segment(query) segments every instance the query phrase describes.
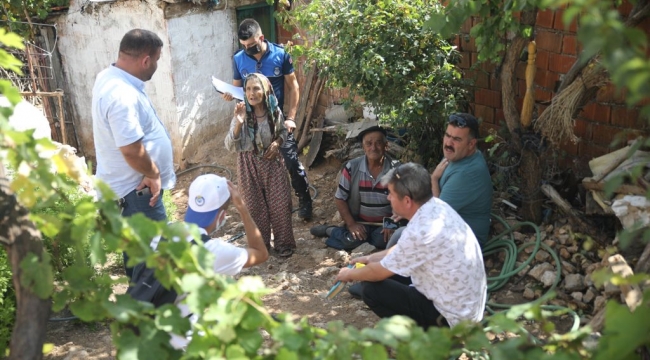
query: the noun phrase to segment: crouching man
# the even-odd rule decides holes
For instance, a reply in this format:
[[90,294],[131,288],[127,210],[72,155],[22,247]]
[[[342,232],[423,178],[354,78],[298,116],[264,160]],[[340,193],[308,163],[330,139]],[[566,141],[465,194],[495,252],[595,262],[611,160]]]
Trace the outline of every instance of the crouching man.
[[431,178],[426,169],[418,164],[408,163],[391,170],[382,179],[382,184],[388,185],[388,199],[395,214],[410,220],[396,246],[384,251],[353,259],[352,263],[360,262],[368,266],[353,269],[342,268],[336,279],[343,282],[362,281],[361,292],[363,301],[379,316],[383,318],[398,315],[408,316],[425,329],[431,326],[453,326],[462,320],[482,321],[487,293],[486,275],[480,246],[471,229],[455,211],[445,202],[431,195]]

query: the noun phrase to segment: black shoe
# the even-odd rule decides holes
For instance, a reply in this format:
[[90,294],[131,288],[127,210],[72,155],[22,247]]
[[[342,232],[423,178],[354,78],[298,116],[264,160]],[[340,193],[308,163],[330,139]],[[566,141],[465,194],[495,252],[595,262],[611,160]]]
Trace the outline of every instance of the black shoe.
[[352,296],[353,297],[357,299],[361,299],[362,297],[362,283],[360,282],[358,282],[348,287],[348,291]]
[[311,220],[312,216],[312,200],[308,192],[306,194],[300,197],[299,199],[299,203],[298,216],[302,219],[306,221],[307,221]]
[[331,226],[326,224],[324,225],[319,225],[315,226],[310,229],[310,233],[314,236],[319,237],[328,237],[327,230],[327,229],[331,227]]

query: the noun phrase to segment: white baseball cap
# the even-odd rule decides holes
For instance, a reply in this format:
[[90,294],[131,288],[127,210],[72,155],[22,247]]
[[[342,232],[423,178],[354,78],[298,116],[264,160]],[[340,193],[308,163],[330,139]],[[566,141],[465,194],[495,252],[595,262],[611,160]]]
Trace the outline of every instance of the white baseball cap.
[[206,174],[198,177],[192,182],[189,188],[188,203],[188,208],[185,215],[185,222],[192,223],[204,228],[210,225],[214,220],[222,205],[229,199],[230,195],[226,179],[214,174]]

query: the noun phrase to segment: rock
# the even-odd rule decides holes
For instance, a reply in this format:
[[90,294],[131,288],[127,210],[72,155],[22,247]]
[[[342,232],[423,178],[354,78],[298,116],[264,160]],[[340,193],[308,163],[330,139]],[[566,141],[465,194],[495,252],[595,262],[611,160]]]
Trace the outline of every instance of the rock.
[[551,224],[549,224],[545,229],[544,231],[547,233],[552,233],[554,229],[554,226]]
[[566,259],[572,258],[571,257],[571,255],[568,250],[564,247],[563,246],[560,250],[559,254],[561,258]]
[[604,296],[597,296],[594,301],[594,305],[593,314],[594,314],[598,313],[601,309],[605,307],[607,300]]
[[553,269],[553,266],[549,263],[545,262],[535,266],[528,274],[530,276],[539,281],[541,281],[541,278],[544,273],[545,272]]
[[352,251],[351,257],[354,258],[367,255],[371,253],[377,249],[372,245],[366,242],[365,242],[356,248]]
[[575,299],[577,301],[582,302],[583,298],[583,294],[580,292],[573,292],[572,294],[571,292],[571,297]]
[[562,267],[562,273],[565,278],[567,275],[576,273],[576,268],[570,263],[566,261],[561,261]]
[[325,216],[325,212],[324,209],[320,208],[314,208],[312,212],[315,217],[322,218]]
[[524,242],[526,238],[527,237],[523,234],[519,232],[514,232],[513,235],[515,240],[520,242]]
[[70,351],[66,357],[65,356],[64,360],[83,360],[88,359],[89,355],[87,351],[83,349],[77,349]]
[[536,253],[535,258],[536,260],[540,262],[543,262],[549,259],[550,257],[549,253],[543,250],[540,250]]
[[350,258],[350,254],[343,250],[339,250],[341,251],[337,251],[334,255],[334,259],[345,263],[349,262]]
[[584,276],[580,274],[571,274],[565,277],[565,279],[564,288],[568,291],[580,291],[585,289],[586,285],[584,281]]
[[341,217],[341,216],[337,210],[335,214],[332,218],[332,223],[336,223],[335,224],[340,222],[343,221]]
[[604,286],[604,294],[608,297],[613,297],[620,294],[621,292],[620,288],[610,282],[606,282]]
[[[517,275],[520,276],[525,276],[525,274],[529,271],[530,267],[530,265],[526,265]],[[519,262],[515,264],[515,268],[519,268],[517,267],[521,266],[522,262]]]
[[540,280],[543,284],[546,287],[551,287],[554,283],[556,279],[556,272],[554,271],[545,271],[542,275],[540,279]]
[[565,245],[569,239],[569,235],[565,234],[560,234],[562,235],[558,235],[557,238],[560,243],[560,244]]
[[322,262],[327,258],[328,254],[328,249],[316,249],[311,252],[311,256],[317,264],[321,263]]
[[337,267],[331,266],[327,267],[323,267],[318,269],[314,272],[314,276],[321,277],[325,277],[327,278],[334,275],[334,274],[338,274],[339,270],[341,270]]
[[358,316],[361,317],[365,317],[369,316],[369,312],[366,310],[358,310],[354,313]]
[[595,271],[602,268],[604,266],[600,263],[594,263],[592,264],[591,264],[585,268],[585,274],[591,274]]
[[589,288],[585,293],[583,297],[583,302],[587,303],[591,303],[593,301],[597,294],[595,290],[591,288]]
[[490,257],[490,259],[486,259],[484,263],[484,265],[486,269],[490,269],[493,268],[494,264],[493,265],[493,261]]
[[544,243],[551,248],[554,248],[556,244],[557,243],[553,240],[549,239],[545,240],[544,239]]
[[577,245],[572,245],[574,246],[567,247],[567,250],[572,254],[577,253],[579,249]]
[[527,287],[527,288],[524,289],[523,296],[525,298],[531,300],[535,298],[535,293],[532,289]]

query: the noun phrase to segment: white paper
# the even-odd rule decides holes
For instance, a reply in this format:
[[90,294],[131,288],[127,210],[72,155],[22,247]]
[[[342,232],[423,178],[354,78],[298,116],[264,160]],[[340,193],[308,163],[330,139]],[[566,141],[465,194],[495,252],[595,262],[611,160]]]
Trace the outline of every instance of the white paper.
[[236,99],[243,101],[244,99],[244,93],[242,87],[238,87],[220,80],[212,76],[212,83],[216,91],[220,93],[229,93]]

